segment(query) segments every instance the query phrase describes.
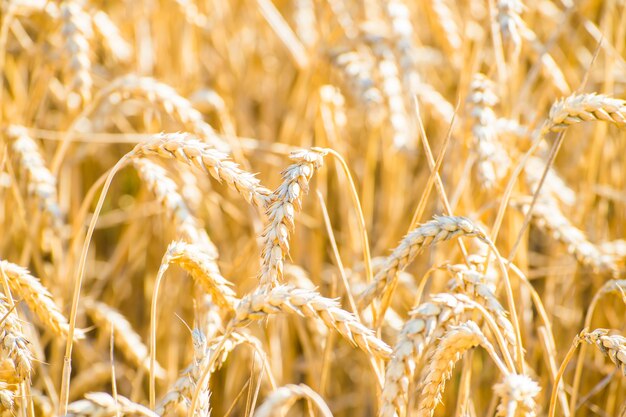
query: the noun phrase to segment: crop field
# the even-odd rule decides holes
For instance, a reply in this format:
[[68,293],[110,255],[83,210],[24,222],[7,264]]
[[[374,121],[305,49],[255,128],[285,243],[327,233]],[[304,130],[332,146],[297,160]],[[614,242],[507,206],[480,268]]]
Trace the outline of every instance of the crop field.
[[626,417],[626,0],[15,0],[1,0],[0,11],[0,417],[70,416],[309,417]]

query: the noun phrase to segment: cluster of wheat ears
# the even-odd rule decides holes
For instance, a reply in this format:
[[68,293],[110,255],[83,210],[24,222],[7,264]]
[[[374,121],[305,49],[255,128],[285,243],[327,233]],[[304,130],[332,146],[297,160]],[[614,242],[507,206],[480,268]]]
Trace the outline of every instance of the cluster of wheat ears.
[[626,27],[626,1],[614,0],[252,0],[2,0],[0,8],[0,416],[379,416],[531,417],[626,416],[626,208],[626,134]]

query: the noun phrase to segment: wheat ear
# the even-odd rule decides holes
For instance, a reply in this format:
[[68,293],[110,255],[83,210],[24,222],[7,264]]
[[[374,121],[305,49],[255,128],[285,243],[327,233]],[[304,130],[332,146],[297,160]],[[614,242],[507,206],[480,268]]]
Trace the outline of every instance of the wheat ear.
[[315,291],[296,288],[288,285],[280,285],[273,288],[261,287],[251,294],[243,298],[237,307],[234,321],[238,324],[251,320],[259,320],[270,314],[281,313],[291,313],[304,317],[320,319],[331,329],[335,329],[346,339],[367,353],[382,358],[388,358],[391,352],[391,348],[375,336],[373,331],[360,323],[353,314],[341,309],[336,300],[323,297]]
[[557,132],[565,129],[571,125],[587,121],[604,121],[615,124],[621,127],[626,127],[626,101],[595,93],[588,94],[575,94],[560,100],[553,104],[550,110],[549,117],[544,129],[551,131]]
[[505,376],[502,382],[495,385],[493,389],[495,394],[501,398],[497,408],[496,417],[534,417],[537,415],[536,411],[537,405],[535,400],[541,389],[538,384],[529,377],[525,375],[512,373]]
[[0,351],[2,355],[10,359],[13,363],[15,375],[19,381],[26,381],[30,376],[32,369],[33,356],[29,347],[29,342],[23,333],[17,315],[11,309],[4,296],[0,295]]
[[[114,342],[125,356],[135,365],[148,372],[150,369],[149,357],[147,348],[126,318],[118,311],[104,303],[87,298],[82,300],[87,312],[97,326],[114,332]],[[163,378],[165,375],[165,370],[157,363],[155,366],[155,373],[158,378]]]
[[436,216],[434,219],[417,227],[407,234],[386,260],[384,266],[376,275],[373,281],[360,296],[359,305],[362,310],[366,307],[380,294],[393,283],[397,274],[407,267],[424,248],[459,236],[471,236],[484,237],[484,233],[468,218],[457,216]]
[[[31,275],[27,269],[4,260],[0,262],[0,271],[7,276],[10,288],[21,296],[28,306],[39,318],[42,323],[56,334],[63,337],[67,337],[69,328],[69,324],[54,301],[50,292],[41,283],[39,279]],[[83,337],[82,331],[76,331],[75,338],[79,339]]]
[[148,417],[155,417],[159,416],[149,409],[128,399],[120,395],[115,398],[108,394],[103,392],[93,392],[85,395],[85,399],[74,402],[68,405],[67,417],[111,417],[119,415],[130,415]]
[[255,412],[254,417],[271,417],[276,409],[286,409],[299,399],[303,398],[312,401],[318,408],[324,417],[332,417],[332,413],[320,395],[306,385],[302,384],[297,385],[289,384],[275,390],[270,394],[262,405]]
[[293,152],[289,158],[295,162],[282,172],[283,182],[269,197],[266,214],[268,219],[263,235],[262,262],[259,279],[262,284],[276,284],[282,278],[284,261],[289,252],[289,235],[295,224],[295,213],[301,209],[303,195],[308,193],[310,181],[313,175],[323,164],[323,158],[327,152],[320,148],[311,148],[313,149]]
[[62,28],[61,30],[65,40],[63,47],[63,52],[65,56],[65,65],[64,72],[66,81],[69,85],[70,89],[70,95],[68,98],[68,105],[71,111],[92,100],[91,99],[91,91],[93,83],[91,72],[91,68],[90,47],[89,42],[93,34],[91,18],[83,9],[80,2],[73,0],[67,0],[62,2],[60,8],[62,23]]
[[242,195],[246,201],[258,207],[265,207],[270,191],[261,185],[259,180],[252,174],[243,170],[225,154],[212,148],[209,144],[200,141],[191,135],[182,133],[174,133],[172,134],[162,134],[154,141],[137,145],[134,150],[134,155],[154,155],[169,159],[173,159],[177,161],[197,168],[210,175],[218,181],[224,183]]
[[10,389],[9,384],[3,381],[0,381],[0,415],[5,416],[14,416],[15,398],[14,400],[15,395],[14,390]]
[[385,373],[385,380],[381,397],[381,406],[379,412],[379,417],[392,417],[396,412],[400,412],[406,407],[408,400],[408,387],[421,362],[426,349],[437,337],[442,335],[449,324],[454,323],[463,315],[467,306],[454,297],[448,294],[441,294],[443,297],[435,301],[423,303],[411,311],[410,319],[405,322],[394,346],[390,361],[387,365]]
[[611,361],[620,368],[625,377],[626,375],[626,337],[619,335],[610,335],[608,329],[597,329],[591,332],[585,332],[581,335],[581,339],[590,344],[594,345],[599,348],[601,352],[608,356]]
[[197,245],[187,243],[179,241],[175,241],[169,245],[164,258],[164,262],[171,264],[176,264],[191,274],[193,278],[207,293],[211,295],[217,304],[232,311],[238,300],[232,288],[232,284],[222,276],[215,259],[208,254]]
[[59,206],[56,185],[56,178],[47,167],[37,144],[30,136],[27,129],[23,126],[15,125],[10,125],[6,130],[8,138],[12,140],[11,149],[18,158],[20,168],[26,173],[27,179],[27,188],[28,194],[36,199],[39,207],[48,217],[50,224],[56,235],[60,234],[60,229],[63,223],[63,217]]
[[[493,347],[476,324],[472,321],[468,321],[458,326],[451,326],[439,342],[427,368],[423,386],[421,390],[421,398],[418,404],[418,410],[416,414],[419,417],[432,417],[434,413],[436,405],[441,402],[446,382],[451,376],[454,366],[460,359],[464,353],[471,349],[480,345],[484,347],[487,351],[492,352]],[[499,364],[500,369],[506,370],[503,364]]]
[[169,216],[174,219],[176,227],[184,239],[190,242],[201,246],[210,255],[214,257],[218,257],[218,251],[205,230],[201,227],[198,219],[191,214],[184,199],[178,190],[176,183],[167,175],[167,171],[160,166],[151,161],[146,158],[134,158],[133,163],[141,178],[156,197],[159,202],[165,207]]

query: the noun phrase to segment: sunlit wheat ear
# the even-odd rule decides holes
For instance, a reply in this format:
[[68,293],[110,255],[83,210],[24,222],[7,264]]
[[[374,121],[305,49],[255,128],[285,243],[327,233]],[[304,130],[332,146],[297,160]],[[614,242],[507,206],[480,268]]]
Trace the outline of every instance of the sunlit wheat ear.
[[[184,404],[186,408],[189,404],[200,378],[202,370],[208,366],[212,356],[216,355],[217,359],[213,363],[209,373],[212,373],[220,368],[234,349],[241,344],[249,344],[257,353],[262,351],[262,346],[260,341],[252,336],[243,333],[235,332],[228,335],[224,341],[225,336],[218,336],[209,342],[203,333],[195,328],[192,334],[193,350],[194,354],[192,363],[182,372],[180,377],[158,403],[156,409],[157,414],[161,416],[166,416],[175,415],[176,407],[180,404]],[[205,400],[209,394],[208,386],[204,388]],[[219,347],[220,351],[216,351]]]
[[581,335],[581,339],[586,342],[594,345],[603,353],[608,356],[611,361],[620,368],[625,377],[626,375],[626,337],[619,335],[610,335],[608,329],[597,329],[591,332],[586,332]]
[[587,121],[603,121],[615,124],[620,127],[626,127],[626,101],[595,93],[588,94],[575,94],[557,101],[550,109],[549,118],[546,123],[544,129],[547,130],[557,132],[565,129],[571,125]]
[[[0,295],[0,358],[5,357],[12,361],[16,377],[18,381],[27,381],[31,374],[32,368],[33,356],[29,347],[29,342],[22,331],[18,318],[15,311],[11,312],[11,309],[4,296]],[[6,376],[3,380],[7,381]]]
[[362,106],[369,124],[373,126],[379,126],[383,121],[384,113],[382,105],[384,101],[383,95],[376,85],[373,74],[374,68],[374,60],[372,56],[366,52],[361,50],[344,50],[344,51],[333,53],[330,58],[334,67],[338,69],[342,76],[345,86],[352,97]]
[[[586,238],[584,232],[574,226],[564,215],[554,201],[546,200],[545,201],[536,203],[532,212],[532,221],[536,226],[550,235],[556,240],[566,245],[567,251],[571,254],[582,264],[592,269],[597,272],[608,272],[615,273],[617,268],[612,257],[605,254]],[[525,204],[519,204],[525,213],[528,206]]]
[[376,275],[373,282],[359,297],[359,305],[362,310],[366,307],[389,286],[393,283],[397,274],[407,267],[424,248],[459,236],[471,236],[484,237],[484,233],[468,218],[457,216],[438,216],[432,220],[417,227],[407,234],[400,243],[387,258],[383,267]]
[[415,373],[419,371],[426,348],[444,333],[446,327],[450,324],[456,323],[468,307],[450,294],[441,294],[436,301],[423,303],[411,311],[409,319],[405,323],[398,337],[385,372],[385,380],[382,395],[381,406],[379,412],[379,417],[391,417],[405,408],[408,402],[408,389]]
[[275,390],[267,397],[265,401],[255,412],[254,417],[270,417],[278,414],[279,411],[288,409],[293,403],[299,399],[308,399],[318,407],[324,417],[331,417],[332,413],[322,398],[309,387],[303,384],[297,385],[289,384]]
[[282,279],[284,260],[289,252],[289,236],[295,225],[295,214],[302,208],[302,197],[309,192],[309,183],[313,175],[323,164],[323,159],[327,152],[319,148],[293,152],[289,158],[295,162],[282,172],[283,183],[267,198],[268,205],[266,211],[268,221],[263,233],[262,264],[259,279],[262,284],[276,284]]
[[376,59],[377,72],[380,78],[380,88],[385,98],[390,127],[393,133],[392,138],[393,145],[397,148],[402,149],[406,148],[413,149],[416,147],[416,139],[410,128],[410,121],[403,93],[398,67],[394,53],[390,46],[390,41],[383,36],[380,29],[373,26],[366,26],[369,30],[364,36],[365,41],[370,47]]
[[462,40],[460,31],[450,4],[448,0],[435,0],[429,3],[432,11],[432,17],[431,22],[433,30],[433,34],[442,45],[451,62],[457,65],[460,58],[459,53],[462,46]]
[[496,17],[500,30],[505,48],[511,50],[515,56],[518,54],[522,43],[522,37],[520,32],[525,26],[524,22],[521,17],[524,6],[521,0],[498,0],[496,5],[497,9],[497,17]]
[[64,78],[69,87],[68,106],[70,110],[75,110],[91,100],[91,92],[93,84],[91,72],[90,41],[93,35],[91,18],[83,9],[80,2],[73,0],[66,0],[61,3],[60,9],[62,22],[62,33],[64,41],[63,49],[64,61]]
[[138,98],[143,99],[160,109],[174,120],[180,123],[186,131],[192,133],[202,141],[223,152],[230,152],[230,146],[216,135],[214,130],[209,123],[205,122],[201,113],[193,107],[189,100],[177,93],[175,89],[168,85],[149,77],[141,77],[134,75],[128,75],[116,79],[98,93],[100,97],[108,97],[110,104],[116,105],[123,99]]
[[109,18],[108,14],[102,11],[96,11],[93,15],[92,19],[94,28],[102,40],[107,51],[116,62],[127,62],[132,58],[133,49],[129,43],[123,38],[117,25]]
[[599,249],[606,255],[610,256],[616,260],[622,262],[626,261],[626,240],[622,239],[618,239],[616,240],[603,242],[599,245]]
[[501,331],[511,352],[514,352],[514,348],[517,342],[514,329],[512,324],[508,317],[508,313],[498,300],[495,293],[496,289],[495,283],[490,283],[485,275],[477,271],[468,268],[464,265],[455,265],[448,268],[454,274],[455,278],[451,286],[450,290],[457,293],[464,294],[481,304],[493,317],[498,327]]
[[235,318],[235,323],[243,323],[250,320],[259,320],[270,314],[283,313],[289,313],[321,320],[331,329],[335,329],[346,339],[367,353],[382,358],[388,358],[391,352],[391,348],[375,336],[373,331],[360,323],[353,314],[341,309],[337,301],[333,299],[326,298],[314,291],[295,288],[287,285],[280,285],[273,288],[261,287],[251,294],[243,298],[236,309]]
[[469,108],[473,141],[473,150],[476,154],[476,173],[479,183],[485,188],[490,191],[494,189],[507,173],[507,168],[510,164],[510,160],[497,135],[496,128],[497,117],[492,107],[499,101],[494,91],[495,87],[494,83],[482,74],[475,74],[470,85],[470,90],[466,100]]
[[168,175],[167,171],[160,166],[151,161],[146,158],[134,158],[133,163],[138,172],[140,177],[155,196],[160,203],[165,207],[169,216],[174,220],[176,230],[181,234],[182,238],[201,247],[210,255],[214,257],[218,257],[218,251],[206,232],[201,226],[199,220],[191,214],[184,199],[180,193],[176,184]]
[[[549,167],[548,171],[541,190],[541,195],[554,199],[567,206],[573,206],[576,201],[576,194],[564,181],[553,167]],[[538,188],[543,173],[547,163],[544,159],[537,157],[530,157],[524,167],[524,178],[529,188],[531,194],[534,194]]]
[[14,415],[15,399],[15,391],[12,389],[10,389],[10,385],[6,382],[0,381],[0,412],[7,416]]
[[63,217],[59,205],[56,185],[57,181],[48,168],[40,152],[38,145],[30,136],[26,128],[18,125],[11,125],[6,129],[6,133],[11,142],[11,149],[18,161],[20,169],[26,174],[25,182],[28,194],[37,201],[38,208],[44,213],[51,229],[57,236],[62,232],[60,230],[63,224]]
[[[50,292],[41,283],[39,279],[31,275],[27,269],[4,260],[0,262],[0,272],[6,275],[10,288],[22,298],[28,306],[31,311],[36,314],[41,322],[50,330],[58,336],[67,337],[69,328],[68,322],[54,301]],[[83,337],[83,332],[77,329],[75,333],[75,338],[79,339]]]
[[85,399],[74,402],[68,405],[67,417],[85,417],[125,415],[130,416],[157,417],[155,413],[146,407],[131,401],[127,398],[119,395],[114,399],[110,394],[102,392],[93,392],[85,395]]
[[[115,344],[123,354],[130,361],[136,366],[143,369],[148,373],[150,369],[148,349],[126,318],[118,311],[104,303],[87,298],[83,302],[87,312],[96,325],[102,329],[109,336],[112,330],[114,334],[113,339]],[[162,379],[165,375],[165,370],[157,363],[155,367],[156,376]]]
[[442,396],[445,388],[445,384],[451,376],[455,365],[461,358],[464,353],[473,348],[482,345],[488,350],[493,350],[492,346],[476,324],[472,321],[468,321],[458,326],[451,326],[438,343],[427,367],[420,392],[420,398],[418,402],[418,410],[416,415],[422,417],[432,417],[437,405],[442,402]]
[[201,285],[204,291],[211,295],[217,304],[229,310],[233,310],[238,300],[232,288],[232,284],[222,276],[215,259],[208,254],[199,246],[179,241],[175,241],[169,245],[164,258],[165,263],[178,265],[186,271],[191,274],[195,282]]
[[505,376],[502,382],[494,385],[494,392],[500,399],[497,409],[496,417],[535,417],[537,414],[537,409],[536,398],[541,390],[538,384],[529,377],[525,375],[511,373]]
[[248,202],[260,208],[264,208],[271,193],[268,189],[262,186],[254,174],[244,171],[224,153],[216,150],[210,145],[200,141],[193,136],[182,133],[162,134],[154,141],[137,145],[134,151],[135,155],[156,156],[175,160],[181,163],[197,168],[238,192]]

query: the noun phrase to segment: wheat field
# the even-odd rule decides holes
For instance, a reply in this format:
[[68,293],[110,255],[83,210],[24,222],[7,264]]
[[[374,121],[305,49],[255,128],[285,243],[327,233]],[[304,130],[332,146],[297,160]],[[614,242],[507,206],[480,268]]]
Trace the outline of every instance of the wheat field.
[[2,0],[0,14],[0,416],[228,416],[523,417],[626,416],[626,1],[614,0]]

